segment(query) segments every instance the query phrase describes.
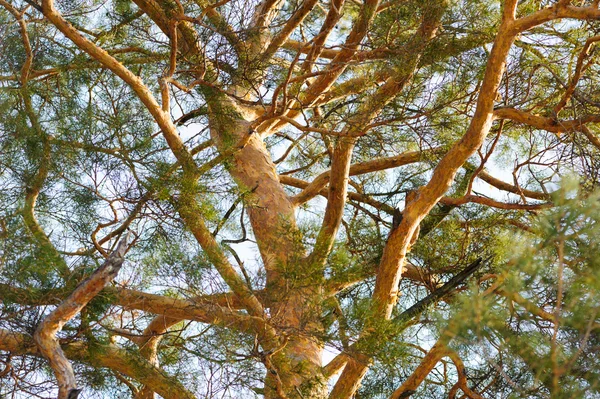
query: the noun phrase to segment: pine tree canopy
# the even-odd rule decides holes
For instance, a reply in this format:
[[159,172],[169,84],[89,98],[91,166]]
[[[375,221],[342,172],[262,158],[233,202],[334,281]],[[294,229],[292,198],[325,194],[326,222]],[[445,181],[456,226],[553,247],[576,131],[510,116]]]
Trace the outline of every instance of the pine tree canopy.
[[0,0],[0,398],[139,399],[263,398],[268,399],[435,399],[600,398],[600,79],[600,0]]

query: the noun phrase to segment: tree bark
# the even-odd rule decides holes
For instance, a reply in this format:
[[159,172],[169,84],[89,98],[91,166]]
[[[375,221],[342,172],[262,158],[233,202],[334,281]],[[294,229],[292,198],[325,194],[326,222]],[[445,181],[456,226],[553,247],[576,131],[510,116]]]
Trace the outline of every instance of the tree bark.
[[56,335],[68,321],[74,317],[111,281],[115,278],[122,265],[127,247],[127,236],[118,245],[116,249],[107,259],[104,264],[78,286],[72,294],[64,301],[39,324],[33,336],[35,342],[41,353],[49,362],[57,378],[59,390],[58,399],[75,399],[80,391],[77,387],[74,373],[70,363],[60,346]]

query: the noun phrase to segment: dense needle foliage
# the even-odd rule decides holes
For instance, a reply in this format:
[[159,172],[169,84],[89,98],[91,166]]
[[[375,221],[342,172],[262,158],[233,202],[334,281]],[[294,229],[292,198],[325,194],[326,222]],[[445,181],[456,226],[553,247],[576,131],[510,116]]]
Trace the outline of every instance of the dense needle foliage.
[[129,230],[133,239],[118,277],[61,328],[56,336],[73,367],[82,398],[280,398],[600,398],[600,193],[600,77],[596,44],[600,42],[599,1],[293,0],[77,0],[0,0],[0,398],[56,397],[58,377],[33,341],[43,320],[99,267]]

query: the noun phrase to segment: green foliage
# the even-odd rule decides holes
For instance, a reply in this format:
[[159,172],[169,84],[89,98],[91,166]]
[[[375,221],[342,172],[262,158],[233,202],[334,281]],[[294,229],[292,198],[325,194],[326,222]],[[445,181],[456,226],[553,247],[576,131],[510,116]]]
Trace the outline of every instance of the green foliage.
[[[508,244],[513,255],[506,263],[498,263],[497,280],[491,280],[490,284],[503,281],[498,295],[493,295],[492,289],[473,285],[469,292],[457,297],[457,303],[450,314],[439,313],[443,329],[449,329],[455,337],[451,345],[466,352],[476,343],[486,363],[494,364],[507,372],[503,382],[494,382],[499,387],[502,383],[520,387],[509,397],[579,397],[583,391],[592,396],[598,393],[596,359],[587,348],[592,348],[597,340],[594,325],[599,310],[596,298],[600,293],[600,277],[597,253],[598,249],[600,193],[589,194],[580,192],[577,186],[567,180],[555,198],[558,208],[539,219],[536,236],[522,235],[516,247],[514,239]],[[556,329],[550,323],[554,317],[558,318]]]
[[[313,340],[320,347],[366,355],[374,362],[355,397],[383,399],[407,380],[439,337],[451,337],[449,346],[464,361],[469,386],[486,398],[600,397],[597,351],[600,278],[599,201],[600,159],[596,145],[581,131],[554,134],[511,121],[495,122],[480,148],[456,174],[445,194],[453,201],[468,195],[498,202],[495,206],[470,201],[457,206],[438,202],[421,222],[419,238],[405,259],[417,272],[400,280],[397,304],[389,321],[374,317],[372,296],[384,248],[411,191],[427,185],[442,156],[466,134],[476,108],[487,63],[501,17],[501,1],[382,1],[353,58],[343,58],[355,47],[348,35],[360,32],[365,2],[347,1],[336,11],[332,1],[318,1],[273,57],[248,52],[266,49],[273,38],[259,36],[279,32],[310,1],[276,1],[275,17],[263,28],[252,27],[259,1],[155,1],[170,22],[163,26],[129,0],[55,1],[57,9],[87,39],[107,52],[141,81],[159,104],[163,99],[159,81],[172,72],[169,88],[170,107],[153,113],[171,121],[203,174],[184,173],[162,133],[146,104],[127,83],[65,37],[27,1],[11,0],[24,14],[34,58],[26,84],[20,78],[27,57],[17,20],[0,5],[0,329],[31,336],[42,318],[98,267],[126,230],[136,238],[115,283],[89,303],[83,312],[64,326],[60,343],[89,346],[88,358],[75,365],[78,380],[92,397],[128,397],[141,383],[89,364],[111,344],[128,352],[127,362],[136,369],[145,364],[138,344],[156,315],[139,304],[122,304],[118,292],[141,291],[168,299],[186,299],[210,310],[219,307],[239,324],[221,320],[218,326],[185,319],[161,336],[157,356],[162,371],[200,397],[258,397],[263,394],[269,356],[289,356],[283,364],[303,373],[317,372],[299,385],[298,392],[321,383],[320,370],[294,354],[290,337]],[[494,108],[511,107],[558,121],[597,118],[599,105],[597,49],[591,50],[573,96],[559,113],[554,111],[573,75],[584,41],[599,33],[592,21],[552,21],[520,34],[510,52]],[[364,128],[351,156],[352,165],[387,160],[410,151],[429,151],[416,162],[348,177],[352,199],[346,201],[334,245],[324,264],[309,261],[323,223],[327,203],[321,196],[302,204],[282,201],[289,209],[277,208],[285,192],[256,194],[266,173],[298,179],[285,189],[290,196],[331,168],[341,131]],[[0,373],[11,361],[10,377],[0,377],[0,397],[21,394],[44,397],[54,395],[51,371],[34,357],[0,353]],[[254,311],[239,304],[247,295],[234,295],[203,249],[213,238],[243,284],[247,283],[265,308],[264,319],[276,333],[279,346],[267,348],[262,336],[268,329],[254,330],[246,324],[258,323]],[[445,356],[412,397],[446,397],[458,379],[455,365]],[[479,257],[487,261],[452,293],[427,305],[409,321],[400,317]],[[256,133],[257,164],[267,167],[240,171],[240,136],[248,130],[283,125],[286,111],[306,130],[292,125]],[[418,55],[418,30],[425,18],[439,12],[445,8],[435,35]],[[385,84],[410,78],[380,109],[364,109]],[[511,193],[493,188],[474,175],[479,166],[513,186]],[[208,229],[198,241],[181,211],[200,215]],[[554,3],[550,1],[519,0],[517,15],[526,16]],[[337,77],[322,94],[310,99],[310,92],[331,73]],[[24,218],[25,198],[35,191],[34,220]],[[536,200],[520,192],[525,190],[554,194],[551,200]],[[226,148],[238,151],[210,169],[205,170]],[[170,52],[176,36],[179,48],[174,72],[170,70]],[[322,55],[310,63],[314,43],[325,37]],[[371,112],[374,116],[364,127],[353,124]],[[501,209],[537,206],[544,202],[553,209]],[[589,134],[599,137],[598,125],[588,124]],[[559,180],[568,173],[578,175],[579,181]],[[270,232],[266,243],[252,230]]]

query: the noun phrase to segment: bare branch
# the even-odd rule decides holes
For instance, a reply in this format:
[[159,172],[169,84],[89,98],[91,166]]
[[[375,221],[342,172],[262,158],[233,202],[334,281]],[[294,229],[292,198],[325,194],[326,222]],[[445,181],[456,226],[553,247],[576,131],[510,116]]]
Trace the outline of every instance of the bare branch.
[[[435,154],[441,153],[444,149],[440,147],[421,151],[412,151],[403,153],[396,156],[376,159],[351,165],[348,174],[351,176],[389,169],[410,164],[417,162],[422,161]],[[293,204],[298,205],[303,204],[318,195],[323,188],[328,184],[331,171],[325,171],[318,175],[303,191],[292,198]],[[285,176],[280,176],[280,179],[285,179]]]
[[41,353],[49,362],[58,380],[59,394],[58,399],[71,399],[75,390],[75,396],[79,392],[73,371],[69,361],[64,354],[57,340],[56,335],[69,320],[76,316],[87,303],[91,300],[111,281],[115,278],[122,265],[127,247],[128,237],[125,237],[101,267],[79,285],[68,298],[59,305],[48,315],[43,320],[38,326],[34,334],[33,338]]
[[592,64],[590,63],[584,65],[584,60],[590,56],[591,50],[592,45],[596,42],[600,41],[600,35],[596,35],[587,39],[578,57],[576,65],[575,71],[568,86],[559,103],[555,106],[553,111],[556,116],[562,110],[569,100],[573,94],[577,85],[577,84],[581,77],[582,72],[583,72]]
[[593,145],[600,149],[600,139],[589,131],[586,125],[587,124],[600,122],[600,115],[593,114],[584,116],[578,119],[573,120],[561,121],[555,118],[536,115],[512,108],[499,108],[494,111],[494,118],[499,119],[509,119],[535,128],[544,130],[559,135],[568,132],[583,132]]
[[396,389],[390,397],[390,399],[399,399],[408,397],[412,395],[433,369],[438,362],[445,356],[449,354],[446,345],[447,338],[440,338],[427,354],[424,356],[419,365],[400,387]]

